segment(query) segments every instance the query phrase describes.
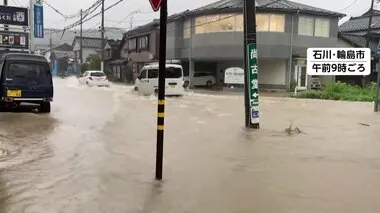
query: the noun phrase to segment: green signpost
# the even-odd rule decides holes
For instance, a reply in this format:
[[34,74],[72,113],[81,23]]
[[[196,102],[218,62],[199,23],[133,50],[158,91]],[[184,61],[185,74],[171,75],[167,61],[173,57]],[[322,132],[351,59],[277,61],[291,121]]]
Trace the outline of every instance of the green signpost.
[[258,79],[258,75],[257,50],[256,45],[255,43],[251,43],[247,45],[248,69],[249,94],[250,112],[250,116],[251,124],[254,126],[259,127],[259,98]]

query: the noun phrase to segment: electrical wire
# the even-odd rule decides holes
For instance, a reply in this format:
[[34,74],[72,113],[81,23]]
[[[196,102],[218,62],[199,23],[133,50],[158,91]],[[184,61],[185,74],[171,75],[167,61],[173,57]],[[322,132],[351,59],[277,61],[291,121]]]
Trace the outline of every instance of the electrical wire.
[[62,13],[57,9],[47,2],[47,0],[42,0],[47,6],[60,15],[66,19],[68,17]]
[[12,1],[15,5],[16,6],[20,6],[20,3],[16,0],[12,0]]
[[131,12],[120,21],[115,24],[116,25],[114,25],[110,27],[115,27],[122,23],[127,19],[135,14],[141,13],[141,10],[137,10],[132,12]]
[[345,7],[339,10],[338,12],[341,12],[349,8],[358,2],[358,0],[354,0],[352,3]]
[[[102,11],[99,12],[86,19],[81,21],[81,20],[78,21],[70,25],[65,27],[62,31],[61,40],[63,36],[65,31],[73,28],[77,26],[79,26],[79,25],[91,20],[99,15],[103,14],[102,13]],[[110,9],[121,3],[121,2],[125,0],[118,0],[118,1],[104,9],[103,13],[104,12],[105,12]]]
[[[64,30],[68,30],[80,25],[81,23],[80,19],[79,21],[76,22],[70,25],[65,27]],[[82,23],[82,24],[102,14],[102,11],[101,11],[97,13],[88,18],[83,20]],[[125,0],[118,0],[117,2],[104,9],[104,12],[114,7],[123,1]]]

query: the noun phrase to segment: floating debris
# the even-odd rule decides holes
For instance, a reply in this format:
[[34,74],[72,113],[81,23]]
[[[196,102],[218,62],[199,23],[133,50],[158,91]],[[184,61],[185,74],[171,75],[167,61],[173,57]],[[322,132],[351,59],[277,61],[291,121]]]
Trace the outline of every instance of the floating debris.
[[293,124],[291,123],[288,129],[287,127],[285,130],[285,132],[290,136],[294,134],[298,134],[305,133],[297,127],[293,128]]

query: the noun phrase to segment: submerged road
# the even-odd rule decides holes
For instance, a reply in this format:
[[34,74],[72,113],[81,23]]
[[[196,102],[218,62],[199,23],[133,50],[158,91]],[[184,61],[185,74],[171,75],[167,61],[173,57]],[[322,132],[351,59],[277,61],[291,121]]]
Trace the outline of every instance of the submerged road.
[[[244,129],[243,100],[242,96],[213,95],[190,93],[183,98],[167,98],[164,164],[164,181],[160,183],[154,182],[156,109],[156,97],[141,97],[131,92],[131,87],[114,85],[110,88],[91,88],[79,86],[76,79],[55,79],[55,99],[51,116],[31,113],[0,113],[0,213],[7,213],[203,213],[317,213],[321,212],[372,213],[380,209],[380,132],[380,116],[373,113],[372,104],[265,97],[261,99],[262,119],[260,131],[248,131]],[[300,128],[291,134],[286,130],[292,123],[292,128]]]

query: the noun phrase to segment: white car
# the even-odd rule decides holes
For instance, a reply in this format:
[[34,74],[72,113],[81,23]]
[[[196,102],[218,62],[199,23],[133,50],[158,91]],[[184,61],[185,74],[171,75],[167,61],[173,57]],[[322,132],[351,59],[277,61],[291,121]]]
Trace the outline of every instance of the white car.
[[[158,87],[159,63],[154,63],[149,65],[145,65],[142,69],[140,74],[136,80],[134,90],[139,93],[145,95],[149,95],[158,94]],[[165,81],[165,95],[172,96],[180,96],[184,95],[185,90],[184,86],[183,67],[177,64],[166,64]]]
[[104,86],[108,87],[110,86],[110,82],[108,81],[107,76],[103,73],[105,72],[94,70],[88,70],[90,71],[86,71],[80,78],[79,76],[79,81],[81,84],[85,84],[89,86]]
[[203,86],[212,87],[215,83],[216,85],[216,80],[213,74],[208,72],[195,72],[192,84],[195,86]]

